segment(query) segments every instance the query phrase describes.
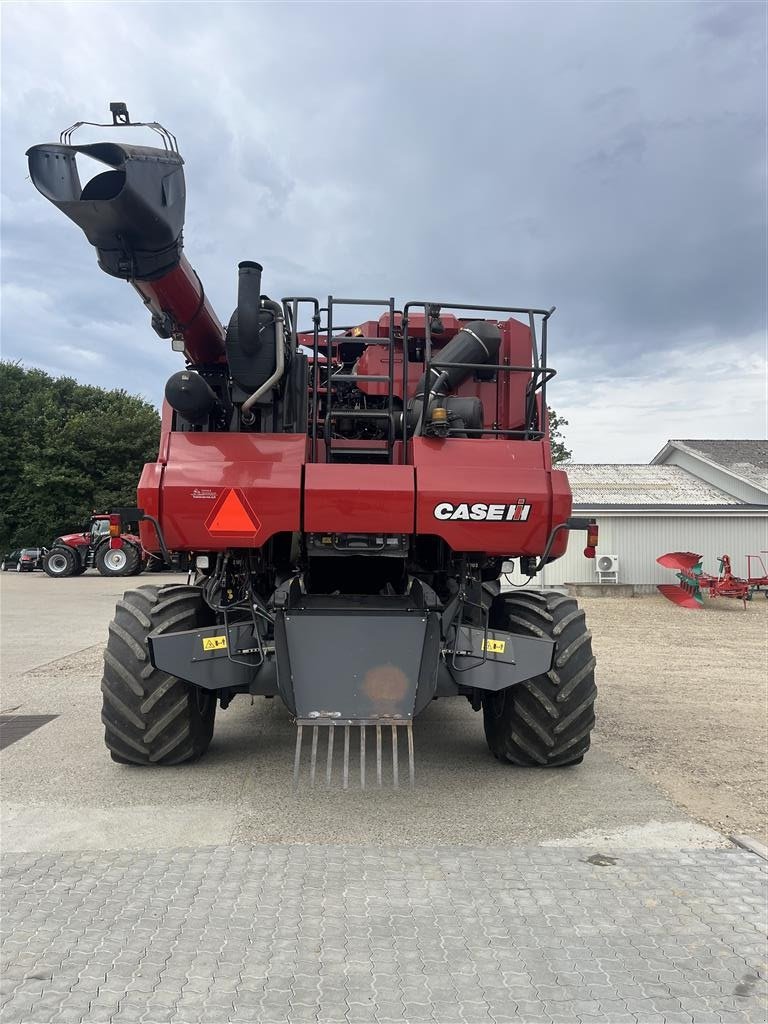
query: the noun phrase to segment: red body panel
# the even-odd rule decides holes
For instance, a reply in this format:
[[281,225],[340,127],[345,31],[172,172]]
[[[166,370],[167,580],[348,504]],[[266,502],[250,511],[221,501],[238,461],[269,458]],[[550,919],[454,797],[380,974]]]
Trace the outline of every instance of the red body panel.
[[90,543],[90,533],[72,533],[74,534],[60,535],[57,539],[61,541],[64,545],[75,548],[88,547]]
[[[484,552],[490,555],[542,554],[553,525],[565,521],[571,514],[572,497],[565,472],[549,470],[543,442],[476,439],[452,439],[448,441],[416,437],[412,446],[417,488],[416,533],[441,536],[454,550]],[[493,505],[496,520],[444,519],[445,505],[468,506],[468,511],[459,510],[459,516],[473,515],[472,506]],[[563,530],[552,547],[551,557],[560,557],[567,547],[567,535]],[[507,519],[506,515],[516,515],[511,506],[529,507],[526,518]],[[511,509],[501,514],[495,506]]]
[[[222,550],[227,548],[261,546],[275,533],[300,530],[303,465],[306,458],[307,440],[306,435],[182,432],[172,432],[168,440],[168,463],[145,467],[138,493],[139,504],[147,511],[157,509],[167,545],[171,550]],[[230,516],[233,527],[230,533],[221,528],[227,509],[217,518],[231,490],[235,491],[238,506],[243,505],[253,524],[253,529],[243,529],[243,515]],[[152,550],[159,548],[150,524],[142,524],[142,535]]]
[[385,465],[346,465],[317,463],[305,467],[304,510],[304,531],[309,532],[337,532],[398,533],[411,534],[414,529],[415,500],[414,471],[411,466]]

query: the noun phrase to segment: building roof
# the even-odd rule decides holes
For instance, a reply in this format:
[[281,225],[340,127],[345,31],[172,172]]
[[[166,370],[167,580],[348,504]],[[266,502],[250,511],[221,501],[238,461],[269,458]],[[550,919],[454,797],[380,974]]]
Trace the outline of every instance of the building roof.
[[570,464],[562,467],[567,472],[573,493],[574,505],[584,508],[601,507],[678,507],[682,506],[703,507],[741,506],[745,504],[735,497],[711,485],[678,466],[668,465],[622,464]]
[[665,446],[652,460],[652,464],[664,464],[672,449],[676,448],[713,465],[737,478],[758,488],[768,492],[768,440],[724,440],[670,439]]

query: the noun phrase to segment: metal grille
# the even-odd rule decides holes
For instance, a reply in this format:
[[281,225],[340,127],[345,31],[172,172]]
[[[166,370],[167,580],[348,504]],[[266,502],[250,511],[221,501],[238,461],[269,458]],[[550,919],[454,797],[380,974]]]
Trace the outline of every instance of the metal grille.
[[[341,761],[341,786],[347,790],[359,774],[359,788],[366,789],[366,776],[371,784],[381,787],[385,776],[391,776],[393,788],[399,788],[401,775],[399,761],[401,748],[407,759],[407,782],[413,788],[415,780],[415,764],[412,720],[397,722],[347,722],[318,724],[314,721],[297,720],[297,737],[294,764],[294,788],[298,789],[303,775],[301,767],[304,728],[311,726],[311,743],[308,778],[309,787],[314,788],[317,781],[327,787],[331,787],[334,777],[334,741],[338,731],[343,747]],[[321,753],[319,741],[321,731],[328,735],[323,744],[325,751]],[[367,743],[367,729],[371,730],[373,743]],[[398,744],[398,731],[404,734]]]
[[57,715],[0,715],[0,750],[4,749],[19,740],[23,738],[42,726],[58,717]]

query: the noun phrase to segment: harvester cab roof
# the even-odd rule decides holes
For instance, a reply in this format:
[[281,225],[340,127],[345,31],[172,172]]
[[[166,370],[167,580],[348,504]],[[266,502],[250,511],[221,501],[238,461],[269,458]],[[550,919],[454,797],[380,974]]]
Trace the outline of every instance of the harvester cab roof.
[[[210,740],[216,703],[224,707],[239,693],[280,696],[298,725],[297,758],[304,727],[312,727],[310,780],[315,781],[319,728],[327,727],[329,782],[335,727],[343,727],[343,783],[355,756],[364,782],[366,730],[374,729],[377,779],[382,775],[382,729],[392,730],[392,773],[397,781],[397,734],[403,729],[413,779],[413,718],[438,696],[461,695],[484,712],[489,745],[497,757],[520,764],[577,764],[589,744],[594,693],[589,635],[571,599],[532,592],[514,598],[499,592],[503,564],[513,558],[529,576],[565,551],[569,531],[591,525],[572,518],[567,474],[552,466],[545,387],[555,372],[548,364],[548,326],[553,308],[416,299],[287,296],[276,300],[262,293],[262,264],[251,260],[239,264],[236,310],[223,327],[182,249],[186,194],[182,160],[174,136],[153,122],[163,148],[107,143],[73,145],[75,125],[54,142],[28,150],[31,179],[41,193],[84,231],[104,272],[131,283],[149,310],[153,329],[186,356],[186,365],[167,381],[158,458],[144,468],[138,490],[141,541],[146,551],[185,552],[197,567],[192,586],[128,593],[118,609],[107,652],[104,686],[107,745],[116,761],[174,764],[200,755]],[[107,169],[83,185],[76,166],[79,155],[98,160]],[[133,127],[124,104],[112,104],[113,128]],[[358,754],[349,747],[352,727],[360,729]]]

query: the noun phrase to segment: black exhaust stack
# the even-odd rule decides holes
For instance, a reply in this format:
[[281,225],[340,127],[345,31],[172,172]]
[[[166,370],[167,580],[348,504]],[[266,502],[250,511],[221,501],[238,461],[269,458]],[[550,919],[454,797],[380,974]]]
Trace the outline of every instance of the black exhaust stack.
[[253,356],[258,348],[261,325],[261,277],[263,268],[258,262],[244,261],[238,264],[238,299],[237,306],[238,328],[238,338],[240,346],[246,355]]
[[255,393],[276,372],[276,329],[275,304],[266,298],[262,304],[261,287],[262,265],[253,261],[244,261],[238,265],[238,304],[226,330],[226,351],[232,377],[246,392]]

